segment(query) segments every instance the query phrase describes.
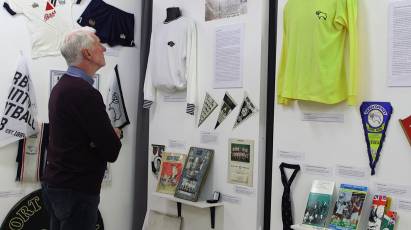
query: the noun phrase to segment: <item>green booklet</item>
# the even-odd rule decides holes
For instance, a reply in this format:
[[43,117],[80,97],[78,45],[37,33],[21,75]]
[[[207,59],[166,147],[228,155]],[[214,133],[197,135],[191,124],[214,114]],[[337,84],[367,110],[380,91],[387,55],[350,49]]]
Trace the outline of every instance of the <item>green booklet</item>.
[[332,199],[334,188],[335,183],[330,181],[326,181],[314,180],[311,188],[303,218],[303,224],[321,227],[325,227],[326,225],[327,216],[328,216]]

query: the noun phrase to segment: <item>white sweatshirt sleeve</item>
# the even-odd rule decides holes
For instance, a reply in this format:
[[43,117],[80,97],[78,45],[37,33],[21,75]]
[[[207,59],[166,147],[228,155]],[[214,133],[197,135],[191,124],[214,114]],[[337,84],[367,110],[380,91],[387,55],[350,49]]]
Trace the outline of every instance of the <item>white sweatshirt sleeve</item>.
[[[152,66],[153,58],[154,58],[150,47],[150,49],[147,66],[146,71],[144,86],[144,97],[143,108],[149,109],[155,100],[156,98],[156,90],[153,86],[152,81]],[[153,38],[154,34],[152,33],[151,37],[150,46],[154,46],[153,42]]]
[[191,114],[189,115],[194,115],[194,111],[196,103],[197,95],[197,32],[195,23],[192,21],[187,31],[187,46],[186,51],[187,49],[186,60],[186,71],[185,76],[187,80],[187,104],[186,113]]

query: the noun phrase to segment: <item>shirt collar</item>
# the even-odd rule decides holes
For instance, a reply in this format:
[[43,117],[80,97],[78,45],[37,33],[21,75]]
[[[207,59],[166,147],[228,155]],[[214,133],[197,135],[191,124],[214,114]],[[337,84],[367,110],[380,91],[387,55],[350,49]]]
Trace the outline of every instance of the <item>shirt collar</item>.
[[94,78],[88,75],[81,69],[77,67],[73,66],[69,66],[67,71],[66,74],[70,76],[80,78],[86,81],[91,85],[95,84],[94,83]]

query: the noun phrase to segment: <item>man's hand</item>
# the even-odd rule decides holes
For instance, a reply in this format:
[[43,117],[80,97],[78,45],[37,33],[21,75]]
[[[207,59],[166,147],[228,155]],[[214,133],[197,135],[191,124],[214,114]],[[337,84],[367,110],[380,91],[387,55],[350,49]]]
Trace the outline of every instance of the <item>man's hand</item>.
[[118,128],[114,128],[114,130],[119,139],[122,139],[123,137],[123,131],[122,130]]

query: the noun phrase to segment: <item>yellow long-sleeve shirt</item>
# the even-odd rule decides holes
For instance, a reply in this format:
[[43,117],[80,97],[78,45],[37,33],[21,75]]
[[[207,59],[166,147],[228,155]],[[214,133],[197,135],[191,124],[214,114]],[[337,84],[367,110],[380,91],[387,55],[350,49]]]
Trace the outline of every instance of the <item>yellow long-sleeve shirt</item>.
[[[357,88],[358,62],[357,20],[357,0],[288,0],[284,10],[283,43],[277,82],[278,103],[287,104],[290,99],[306,100],[329,104],[334,104],[346,100],[349,105],[355,105]],[[344,56],[345,41],[348,34],[349,49],[348,56],[349,72],[346,76]]]

